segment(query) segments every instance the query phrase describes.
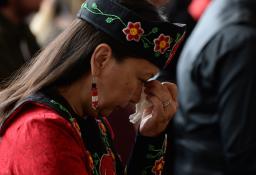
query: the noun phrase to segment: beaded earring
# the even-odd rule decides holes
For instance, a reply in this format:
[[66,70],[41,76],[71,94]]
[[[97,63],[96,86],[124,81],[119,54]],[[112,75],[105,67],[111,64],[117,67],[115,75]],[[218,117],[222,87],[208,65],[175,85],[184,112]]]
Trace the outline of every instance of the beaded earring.
[[93,77],[92,82],[92,87],[91,91],[92,95],[92,107],[95,111],[97,109],[98,105],[98,93],[96,84],[96,80],[95,77]]

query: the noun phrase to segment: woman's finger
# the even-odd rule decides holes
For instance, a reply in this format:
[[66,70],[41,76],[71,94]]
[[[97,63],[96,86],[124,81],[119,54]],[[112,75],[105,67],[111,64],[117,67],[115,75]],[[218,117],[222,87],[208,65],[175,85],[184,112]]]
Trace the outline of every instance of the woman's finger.
[[149,82],[145,85],[146,89],[145,87],[145,92],[146,94],[158,97],[162,102],[168,101],[171,97],[171,95],[168,88],[165,85],[161,84],[161,82],[154,80]]
[[177,98],[178,96],[178,89],[176,84],[168,82],[163,82],[162,84],[167,88],[170,93],[172,97],[172,99],[176,104],[178,106]]
[[174,103],[173,105],[171,100],[169,105],[165,106],[164,106],[163,102],[159,100],[156,96],[150,96],[149,95],[148,100],[152,103],[153,107],[152,113],[153,117],[157,117],[157,120],[163,122],[169,121],[172,117],[176,111],[176,106]]

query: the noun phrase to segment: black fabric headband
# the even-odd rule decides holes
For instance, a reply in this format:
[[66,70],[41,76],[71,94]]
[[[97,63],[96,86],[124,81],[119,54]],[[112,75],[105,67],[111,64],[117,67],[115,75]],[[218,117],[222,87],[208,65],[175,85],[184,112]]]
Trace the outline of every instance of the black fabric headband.
[[145,55],[145,59],[149,61],[160,68],[166,67],[171,61],[178,47],[182,41],[184,37],[185,33],[185,25],[181,24],[174,24],[167,22],[151,21],[144,19],[139,16],[134,12],[125,7],[114,0],[87,0],[81,7],[77,17],[88,22],[98,29],[105,33],[109,35],[120,42],[128,46],[137,50]]

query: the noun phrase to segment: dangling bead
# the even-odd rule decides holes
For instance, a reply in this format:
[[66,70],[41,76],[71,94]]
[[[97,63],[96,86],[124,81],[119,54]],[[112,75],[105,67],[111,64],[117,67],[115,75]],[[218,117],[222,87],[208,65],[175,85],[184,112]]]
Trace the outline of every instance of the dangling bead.
[[92,90],[91,88],[92,96],[92,107],[95,111],[97,109],[98,105],[98,94],[97,90],[96,81],[94,77],[93,76],[92,85]]

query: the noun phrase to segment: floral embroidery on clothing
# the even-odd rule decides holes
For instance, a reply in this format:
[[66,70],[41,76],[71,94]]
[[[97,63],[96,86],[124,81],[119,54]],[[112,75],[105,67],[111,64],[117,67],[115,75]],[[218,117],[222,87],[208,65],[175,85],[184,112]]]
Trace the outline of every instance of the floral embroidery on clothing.
[[[116,175],[116,161],[115,156],[111,149],[110,139],[108,135],[108,131],[105,125],[105,123],[102,117],[103,116],[99,116],[99,119],[96,120],[101,138],[106,149],[104,152],[93,153],[93,157],[89,150],[86,151],[87,166],[92,173],[92,174],[99,175]],[[68,116],[69,120],[73,127],[77,132],[80,136],[82,138],[80,127],[77,120],[73,117],[67,109],[59,103],[51,99],[50,103],[60,110],[65,112]]]
[[159,158],[161,159],[155,161],[155,164],[153,168],[152,167],[152,172],[156,175],[161,175],[163,171],[164,165],[165,162],[163,157]]
[[139,22],[131,23],[133,22],[128,22],[128,23],[127,27],[123,29],[123,33],[126,35],[126,39],[129,41],[134,41],[139,42],[141,37],[144,33],[144,31],[141,26],[141,23]]
[[108,148],[108,152],[107,154],[103,154],[101,158],[100,163],[99,169],[100,171],[100,175],[116,175],[116,171],[115,158],[113,153],[110,148],[109,150]]
[[96,120],[101,138],[103,144],[106,149],[102,152],[93,152],[93,156],[92,157],[94,165],[94,167],[92,171],[94,175],[116,175],[116,160],[115,155],[112,150],[110,141],[111,142],[109,134],[109,129],[106,125],[104,118],[102,115],[99,115],[99,118],[97,119]]
[[160,34],[158,38],[154,39],[154,45],[155,43],[154,50],[156,52],[161,52],[159,53],[163,54],[168,50],[166,49],[170,48],[170,44],[172,40],[170,36],[167,36],[163,34]]
[[149,144],[147,148],[146,163],[147,161],[145,168],[142,172],[143,175],[152,174],[152,173],[155,175],[162,175],[164,167],[164,162],[165,164],[164,158],[165,152],[166,154],[167,144],[167,134],[165,134],[163,143],[160,147],[160,145]]

